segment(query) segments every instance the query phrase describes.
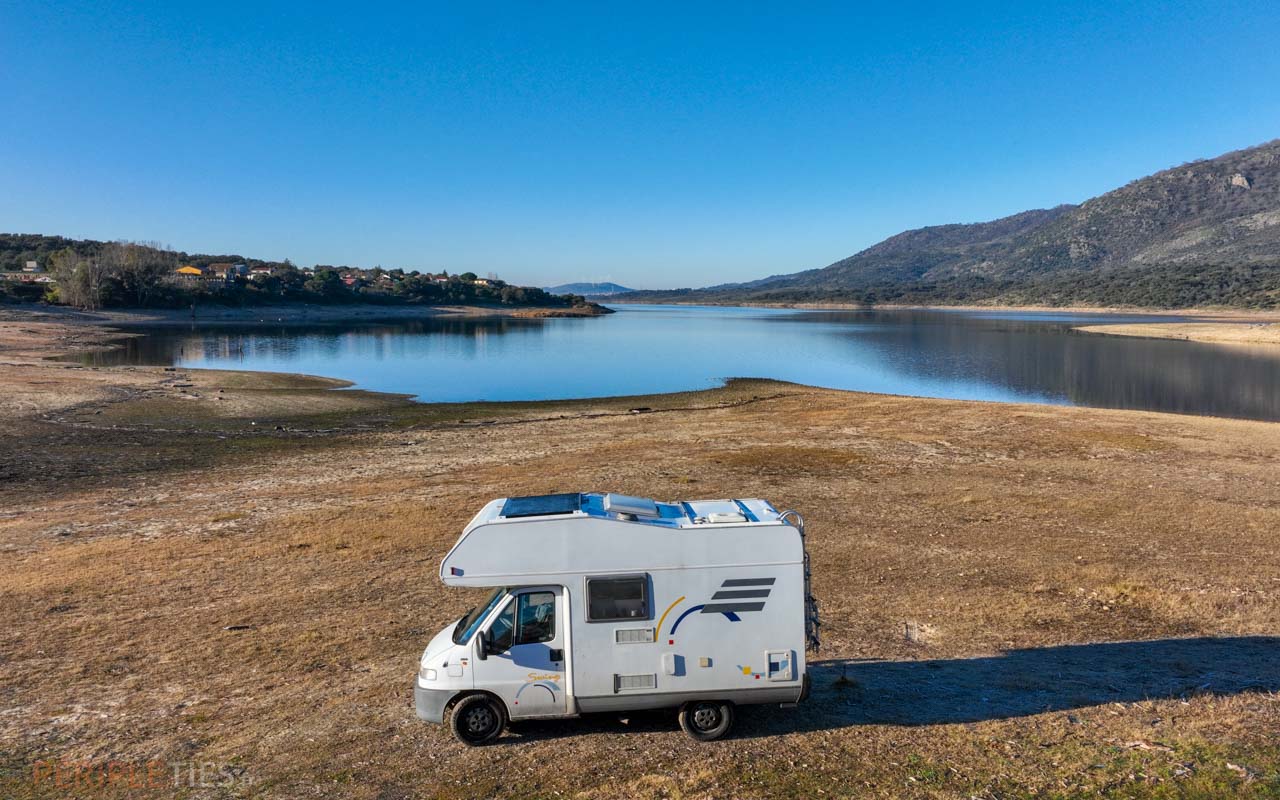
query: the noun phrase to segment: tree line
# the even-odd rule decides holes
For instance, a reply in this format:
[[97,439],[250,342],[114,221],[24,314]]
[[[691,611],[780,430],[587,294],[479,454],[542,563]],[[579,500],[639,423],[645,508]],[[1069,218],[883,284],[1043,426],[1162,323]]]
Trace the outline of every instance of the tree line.
[[[474,273],[434,276],[398,269],[365,269],[325,265],[303,270],[288,261],[268,262],[237,257],[186,256],[154,242],[77,242],[60,238],[61,249],[40,251],[38,258],[25,258],[35,252],[29,240],[7,248],[8,267],[20,269],[26,260],[34,260],[54,279],[52,284],[21,284],[6,282],[9,295],[19,299],[36,299],[92,310],[117,307],[144,308],[182,308],[193,304],[260,305],[283,303],[462,304],[558,307],[590,306],[583,296],[554,295],[535,287],[516,286],[497,279],[480,280]],[[224,280],[180,276],[177,269],[184,264],[205,267],[212,263],[235,263],[258,268],[253,275],[237,274]]]

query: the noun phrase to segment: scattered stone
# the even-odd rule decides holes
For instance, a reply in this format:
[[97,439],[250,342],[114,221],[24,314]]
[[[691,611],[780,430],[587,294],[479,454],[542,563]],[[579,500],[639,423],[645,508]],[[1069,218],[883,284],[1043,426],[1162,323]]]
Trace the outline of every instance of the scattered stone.
[[904,637],[908,642],[919,644],[925,644],[932,640],[936,634],[936,628],[930,624],[914,621],[907,621],[903,623]]
[[1130,749],[1137,749],[1150,751],[1173,752],[1173,748],[1167,745],[1157,742],[1140,741],[1125,742],[1125,746]]
[[1247,782],[1257,778],[1260,773],[1256,770],[1244,765],[1240,765],[1230,762],[1226,762],[1225,766],[1229,769],[1241,775]]

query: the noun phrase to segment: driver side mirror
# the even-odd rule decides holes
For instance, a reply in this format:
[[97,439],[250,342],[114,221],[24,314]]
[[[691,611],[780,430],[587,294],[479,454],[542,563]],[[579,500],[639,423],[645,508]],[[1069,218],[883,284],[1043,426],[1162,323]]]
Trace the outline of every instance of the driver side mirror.
[[488,639],[486,631],[481,630],[476,633],[475,639],[476,645],[476,658],[479,660],[487,660],[489,647]]

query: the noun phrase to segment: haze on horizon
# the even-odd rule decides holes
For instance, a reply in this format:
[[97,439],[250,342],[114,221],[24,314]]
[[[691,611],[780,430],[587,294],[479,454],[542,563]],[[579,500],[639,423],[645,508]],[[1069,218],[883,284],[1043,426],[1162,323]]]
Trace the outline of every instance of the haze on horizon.
[[745,13],[734,4],[699,10],[649,5],[616,11],[592,4],[559,11],[517,5],[471,10],[432,5],[406,11],[299,4],[230,3],[192,8],[157,2],[48,5],[20,0],[0,8],[0,168],[7,190],[0,197],[3,231],[161,241],[183,250],[320,263],[497,273],[512,282],[537,285],[608,280],[639,288],[700,286],[820,267],[903,230],[930,224],[969,222],[1085,199],[1160,169],[1280,136],[1280,13],[1267,2],[1134,3],[1122,8],[1067,2],[1049,8],[996,4],[858,11],[833,6],[792,13]]

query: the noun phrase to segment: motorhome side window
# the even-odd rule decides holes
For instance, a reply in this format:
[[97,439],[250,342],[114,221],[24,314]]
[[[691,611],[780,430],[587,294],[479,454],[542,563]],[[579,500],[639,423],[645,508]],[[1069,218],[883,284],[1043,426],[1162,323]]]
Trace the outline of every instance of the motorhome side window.
[[628,620],[649,617],[648,590],[648,575],[620,578],[588,578],[587,583],[588,607],[588,621]]
[[555,636],[555,595],[551,592],[530,592],[520,595],[517,616],[517,631],[516,644],[527,644],[551,641]]
[[519,595],[505,606],[489,628],[487,649],[494,654],[508,651],[512,646],[550,641],[555,638],[555,595],[551,592],[528,592]]

